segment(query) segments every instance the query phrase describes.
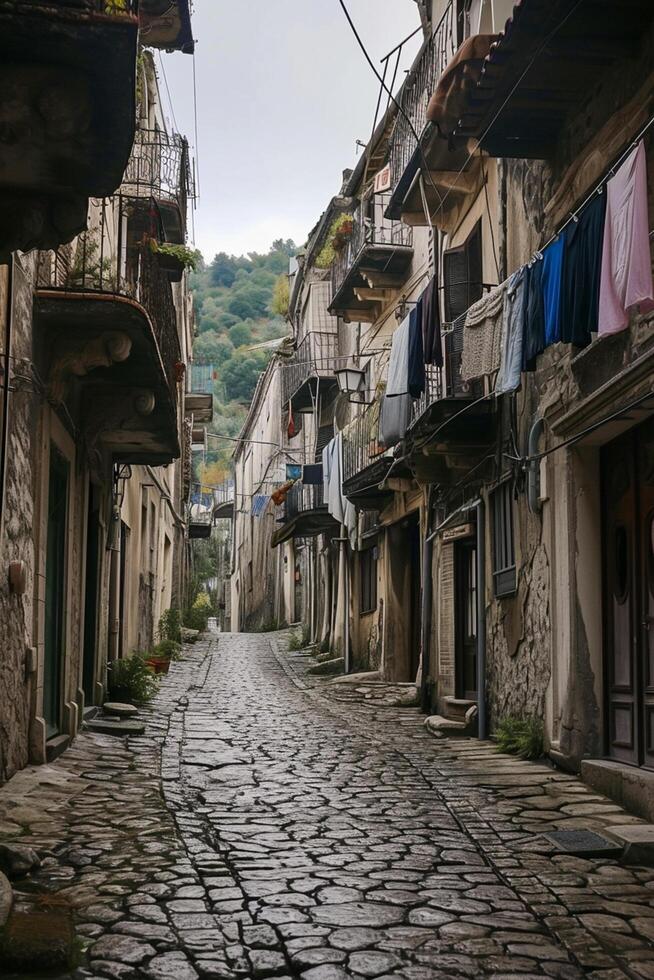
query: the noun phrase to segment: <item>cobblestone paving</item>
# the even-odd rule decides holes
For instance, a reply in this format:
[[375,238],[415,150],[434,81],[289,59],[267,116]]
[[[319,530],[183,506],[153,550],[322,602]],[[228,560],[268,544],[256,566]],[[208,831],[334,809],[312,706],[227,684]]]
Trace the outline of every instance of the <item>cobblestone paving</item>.
[[473,741],[435,741],[425,730],[417,709],[398,709],[349,688],[308,677],[302,657],[281,651],[284,644],[267,636],[221,636],[196,644],[172,670],[147,715],[147,735],[125,741],[84,734],[56,764],[21,774],[0,791],[0,836],[52,851],[37,876],[25,884],[21,902],[29,905],[34,888],[56,892],[56,902],[72,904],[86,962],[73,976],[156,980],[277,976],[324,980],[352,977],[410,978],[501,977],[654,977],[654,869],[622,867],[614,861],[555,855],[540,835],[545,828],[602,827],[635,819],[573,778],[546,767],[500,756],[492,747]]

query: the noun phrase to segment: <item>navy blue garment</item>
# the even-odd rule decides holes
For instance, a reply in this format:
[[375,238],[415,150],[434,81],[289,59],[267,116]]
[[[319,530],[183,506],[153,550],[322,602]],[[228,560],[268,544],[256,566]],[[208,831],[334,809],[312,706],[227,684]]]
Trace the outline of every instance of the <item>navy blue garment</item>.
[[564,230],[565,248],[561,295],[561,341],[583,348],[591,342],[591,333],[598,331],[598,320],[602,257],[607,194],[596,194],[579,215],[577,221],[571,221]]
[[439,367],[443,367],[443,357],[438,282],[437,277],[433,277],[421,296],[422,330],[424,359],[426,364],[434,365]]
[[542,276],[543,262],[537,259],[532,266],[526,266],[526,301],[524,307],[523,360],[523,371],[535,371],[537,356],[542,353],[545,347],[545,318],[542,287]]
[[545,321],[545,347],[561,341],[561,296],[562,274],[565,251],[565,238],[562,234],[556,239],[544,250],[542,262],[542,285]]
[[322,485],[323,481],[323,466],[321,462],[320,464],[308,464],[303,466],[302,481],[304,485]]
[[408,391],[412,398],[419,398],[425,391],[425,367],[422,326],[422,299],[420,299],[411,311],[409,322],[408,357]]

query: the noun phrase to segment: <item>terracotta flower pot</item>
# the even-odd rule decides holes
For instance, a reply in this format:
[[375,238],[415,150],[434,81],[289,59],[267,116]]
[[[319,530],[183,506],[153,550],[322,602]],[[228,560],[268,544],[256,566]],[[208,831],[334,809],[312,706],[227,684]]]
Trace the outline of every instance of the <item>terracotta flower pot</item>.
[[168,658],[156,657],[151,657],[146,660],[147,665],[150,666],[157,675],[162,674],[167,674],[170,666],[170,661]]

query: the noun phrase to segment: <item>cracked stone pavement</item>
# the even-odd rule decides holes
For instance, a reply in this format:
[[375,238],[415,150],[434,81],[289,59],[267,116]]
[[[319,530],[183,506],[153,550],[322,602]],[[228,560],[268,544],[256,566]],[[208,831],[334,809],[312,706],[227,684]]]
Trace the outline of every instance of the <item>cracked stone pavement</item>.
[[0,837],[50,851],[39,871],[18,887],[17,903],[28,908],[38,888],[71,905],[85,952],[73,978],[166,978],[298,977],[315,980],[361,977],[409,978],[514,977],[654,977],[654,869],[622,866],[613,860],[555,855],[539,835],[548,828],[602,828],[636,820],[574,778],[547,767],[499,755],[489,743],[432,739],[417,708],[398,708],[308,675],[301,656],[287,653],[283,635],[212,635],[185,651],[185,659],[173,665],[153,704],[144,712],[146,735],[125,740],[83,733],[56,764],[24,771],[0,790]]

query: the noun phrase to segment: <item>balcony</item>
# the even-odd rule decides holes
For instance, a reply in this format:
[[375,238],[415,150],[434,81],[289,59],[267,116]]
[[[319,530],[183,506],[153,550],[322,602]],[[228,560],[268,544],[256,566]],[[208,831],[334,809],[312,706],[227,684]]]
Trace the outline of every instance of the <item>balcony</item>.
[[271,546],[276,547],[285,541],[297,538],[312,538],[324,533],[338,533],[339,526],[333,517],[328,513],[322,485],[314,486],[297,483],[290,489],[283,507],[283,514],[279,522],[282,526],[273,534]]
[[16,249],[51,249],[70,241],[84,229],[89,198],[111,195],[119,185],[130,154],[135,128],[135,85],[138,24],[136,0],[81,0],[55,3],[36,0],[8,0],[0,5],[0,79],[4,97],[3,132],[0,144],[0,255]]
[[235,485],[232,479],[213,489],[213,512],[214,520],[232,519],[234,514],[235,494]]
[[[443,162],[428,159],[435,147],[445,152],[447,159],[445,169],[454,175],[466,162],[467,152],[465,148],[452,151],[446,140],[439,140],[432,124],[428,123],[427,112],[430,100],[443,73],[470,32],[470,17],[472,0],[452,0],[446,8],[441,19],[431,36],[426,42],[399,95],[402,111],[397,116],[391,138],[389,154],[392,188],[386,212],[389,218],[404,220],[408,224],[427,224],[419,181],[425,162],[435,171],[443,170]],[[423,189],[427,193],[430,210],[435,211],[435,202],[430,199],[434,192],[435,175],[431,173],[423,182]],[[460,175],[457,185],[466,179]],[[437,174],[436,179],[440,181],[443,175]]]
[[412,230],[400,222],[388,219],[384,215],[390,201],[390,194],[379,194],[366,197],[354,215],[351,238],[332,266],[332,299],[329,311],[342,316],[347,322],[375,322],[384,306],[402,286],[406,280],[413,256]]
[[[485,60],[479,81],[466,95],[453,137],[462,146],[472,137],[481,139],[481,146],[490,156],[547,159],[555,154],[561,133],[574,110],[580,108],[595,86],[623,59],[630,78],[644,80],[652,62],[644,44],[654,13],[650,0],[633,0],[623,3],[588,0],[572,6],[567,0],[524,0],[513,8],[513,15]],[[633,70],[639,54],[645,54],[643,75]]]
[[194,423],[210,423],[213,418],[213,395],[196,392],[187,392],[185,396],[185,410],[186,414],[192,416]]
[[121,188],[121,195],[139,202],[146,221],[152,221],[151,212],[154,204],[160,226],[156,235],[168,243],[185,244],[188,206],[195,198],[195,187],[187,140],[178,134],[171,134],[158,130],[148,130],[138,129]]
[[336,332],[311,331],[304,336],[291,360],[282,366],[281,395],[284,407],[290,403],[294,412],[303,413],[313,412],[318,395],[334,389],[337,383],[334,372],[340,362],[338,355],[338,340]]
[[377,399],[360,414],[343,432],[343,492],[349,500],[363,511],[376,511],[382,509],[389,502],[393,495],[393,491],[383,486],[394,460],[393,454],[380,443],[379,425],[381,400]]
[[190,0],[139,0],[139,23],[142,42],[149,47],[192,54],[194,50],[194,43],[191,24]]
[[35,356],[40,375],[46,380],[49,400],[56,405],[73,405],[83,423],[85,444],[98,460],[107,452],[118,462],[160,465],[180,456],[177,420],[178,386],[184,376],[171,283],[150,249],[139,244],[131,235],[129,211],[121,197],[91,204],[88,230],[69,246],[41,255],[35,299]]
[[411,421],[405,441],[405,455],[413,473],[418,480],[446,485],[467,471],[480,454],[487,453],[495,432],[493,401],[485,398],[482,381],[464,382],[461,378],[461,362],[463,350],[465,314],[451,324],[445,336],[445,365],[443,369],[428,365],[425,392],[414,404]]

